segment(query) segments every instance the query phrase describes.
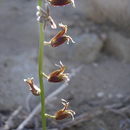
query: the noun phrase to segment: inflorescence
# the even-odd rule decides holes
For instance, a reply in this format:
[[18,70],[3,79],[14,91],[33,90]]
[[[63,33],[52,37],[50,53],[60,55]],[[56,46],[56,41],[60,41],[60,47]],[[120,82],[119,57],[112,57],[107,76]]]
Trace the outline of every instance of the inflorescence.
[[[44,26],[43,30],[45,30],[46,25],[50,25],[52,29],[57,29],[57,26],[52,17],[50,14],[50,12],[49,5],[54,6],[64,6],[69,4],[73,4],[72,5],[74,8],[75,6],[74,0],[47,0],[47,5],[45,11],[42,7],[38,6],[37,7],[37,14],[36,12],[37,17],[37,21],[44,24]],[[60,45],[64,44],[66,41],[68,45],[70,41],[73,43],[75,43],[73,39],[68,35],[67,34],[68,29],[67,25],[65,25],[61,23],[58,24],[58,26],[62,29],[48,42],[44,41],[43,45],[48,45],[54,47],[58,47]],[[49,74],[50,75],[46,75],[46,74],[42,72],[42,77],[44,77],[46,78],[48,82],[52,82],[55,83],[65,81],[63,82],[68,82],[70,80],[69,77],[69,73],[64,73],[66,69],[66,65],[65,67],[61,61],[60,61],[60,65],[54,64],[59,68],[57,69]],[[59,110],[52,116],[48,114],[45,114],[46,117],[48,117],[52,118],[56,120],[61,120],[69,117],[73,117],[71,118],[74,119],[75,112],[72,110],[68,109],[69,103],[65,99],[61,99],[61,103],[63,104],[63,108]],[[31,78],[24,79],[33,95],[38,96],[41,94],[40,88],[34,83],[34,79],[33,77]]]

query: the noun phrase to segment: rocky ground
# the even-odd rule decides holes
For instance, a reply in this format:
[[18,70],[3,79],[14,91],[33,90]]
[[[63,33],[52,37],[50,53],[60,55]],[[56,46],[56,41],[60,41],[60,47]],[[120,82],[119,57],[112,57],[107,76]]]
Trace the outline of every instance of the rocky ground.
[[[76,42],[76,44],[63,45],[57,48],[45,47],[45,72],[48,73],[56,67],[53,65],[61,60],[64,64],[68,66],[68,72],[76,68],[81,66],[81,70],[73,77],[69,83],[69,87],[58,95],[52,102],[47,104],[47,112],[53,114],[58,109],[62,107],[60,104],[60,99],[63,98],[69,101],[72,109],[77,112],[75,121],[66,120],[58,122],[53,120],[47,120],[48,129],[55,130],[122,130],[130,130],[130,95],[130,88],[129,86],[130,82],[129,78],[130,74],[130,37],[122,30],[113,24],[97,24],[86,16],[84,10],[86,9],[81,9],[82,3],[76,2],[76,4],[81,4],[77,9],[74,9],[70,6],[62,8],[51,8],[52,12],[51,13],[54,17],[57,23],[63,21],[63,23],[68,25],[69,29],[68,33]],[[22,79],[32,76],[35,78],[35,82],[38,83],[37,74],[37,63],[38,41],[38,35],[36,18],[35,14],[36,10],[36,5],[35,1],[25,0],[1,0],[0,9],[0,98],[0,126],[1,130],[4,130],[4,125],[14,111],[18,106],[22,106],[22,110],[12,119],[8,129],[14,130],[30,113],[27,109],[27,103],[26,103],[29,93],[28,89]],[[40,117],[38,113],[28,124],[24,130],[40,130],[41,126]],[[61,84],[56,84],[54,85],[45,81],[46,91],[46,95],[50,94],[53,91],[58,88]],[[46,33],[46,42],[58,31],[51,30],[48,26]],[[31,97],[30,102],[30,109],[33,110],[40,98]]]

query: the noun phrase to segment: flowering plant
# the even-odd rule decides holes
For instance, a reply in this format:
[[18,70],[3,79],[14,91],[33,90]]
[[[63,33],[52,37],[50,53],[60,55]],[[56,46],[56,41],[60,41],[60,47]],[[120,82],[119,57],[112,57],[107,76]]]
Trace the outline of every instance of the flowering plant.
[[41,108],[42,126],[42,130],[46,130],[46,117],[48,117],[52,118],[56,120],[62,120],[71,116],[73,120],[74,118],[75,112],[72,110],[68,109],[69,103],[65,99],[61,99],[61,103],[62,103],[64,107],[56,112],[55,112],[54,116],[52,116],[46,113],[45,110],[45,99],[43,77],[47,78],[48,82],[54,82],[52,83],[60,82],[64,81],[67,82],[71,79],[69,79],[69,75],[68,73],[64,73],[66,69],[66,65],[65,67],[61,61],[60,60],[60,65],[55,65],[59,67],[59,68],[47,75],[41,71],[43,70],[42,66],[43,68],[44,45],[49,45],[53,47],[57,47],[60,45],[64,44],[65,42],[69,43],[70,40],[73,43],[75,43],[72,38],[68,35],[67,36],[68,26],[61,23],[59,23],[59,27],[62,29],[48,42],[45,42],[44,40],[44,36],[45,28],[47,24],[51,26],[52,29],[56,29],[57,27],[57,26],[53,19],[50,15],[49,5],[54,6],[64,6],[70,4],[72,4],[74,8],[75,6],[74,0],[47,0],[47,3],[46,10],[43,9],[42,6],[43,5],[42,0],[38,0],[37,13],[36,12],[37,18],[38,23],[39,21],[39,29],[40,27],[39,34],[39,47],[38,66],[39,84],[40,87],[39,87],[34,83],[34,79],[32,78],[28,78],[23,80],[27,83],[28,87],[29,85],[29,90],[31,91],[33,95],[37,96],[41,96]]

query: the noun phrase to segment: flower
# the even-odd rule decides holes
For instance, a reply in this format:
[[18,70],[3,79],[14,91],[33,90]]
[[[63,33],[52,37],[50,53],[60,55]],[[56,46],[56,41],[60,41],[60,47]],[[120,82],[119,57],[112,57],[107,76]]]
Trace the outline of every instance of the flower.
[[76,113],[72,110],[68,109],[69,105],[69,101],[68,103],[65,99],[61,99],[61,103],[62,103],[64,107],[56,112],[54,115],[52,115],[45,113],[45,116],[49,118],[51,118],[57,120],[62,120],[71,116],[72,118],[72,120],[74,120],[74,116]]
[[75,3],[74,0],[48,0],[49,3],[53,6],[64,6],[68,4],[72,4],[73,7],[75,7]]
[[37,6],[37,10],[38,10],[36,14],[38,16],[37,21],[41,23],[44,23],[44,28],[45,28],[47,23],[49,23],[52,29],[56,29],[57,27],[54,21],[50,15],[50,12],[48,7],[48,5],[46,10],[48,11],[43,10],[40,6]]
[[61,103],[62,103],[64,107],[55,113],[55,119],[57,120],[61,120],[67,118],[71,116],[74,121],[74,116],[76,113],[72,110],[68,109],[69,104],[70,103],[65,100],[66,99],[61,99]]
[[46,42],[45,40],[44,45],[51,45],[52,47],[56,47],[66,42],[66,40],[68,45],[70,40],[73,42],[71,43],[75,43],[71,37],[67,35],[66,36],[67,30],[68,30],[67,25],[63,25],[61,22],[59,25],[60,28],[61,26],[62,30],[60,31],[48,42]]
[[60,60],[60,65],[54,64],[60,68],[50,73],[48,77],[46,74],[42,73],[42,75],[46,78],[48,78],[46,79],[50,82],[58,82],[67,81],[68,82],[70,80],[68,76],[69,74],[68,73],[64,73],[64,72],[66,68],[62,63]]
[[33,95],[38,96],[39,96],[41,91],[40,92],[40,88],[37,87],[34,83],[34,78],[32,77],[33,78],[24,79],[24,83],[25,82],[28,84],[29,88],[29,89],[32,93]]

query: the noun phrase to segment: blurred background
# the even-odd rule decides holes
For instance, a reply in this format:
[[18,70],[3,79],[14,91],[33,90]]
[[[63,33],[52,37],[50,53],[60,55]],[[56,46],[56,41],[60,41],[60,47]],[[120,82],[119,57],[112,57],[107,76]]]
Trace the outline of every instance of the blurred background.
[[[47,120],[47,125],[49,130],[130,130],[130,0],[75,0],[76,8],[74,8],[70,5],[63,7],[50,7],[50,12],[56,23],[68,24],[68,33],[77,44],[70,43],[69,45],[65,44],[55,48],[47,46],[45,47],[44,70],[47,74],[56,69],[54,63],[58,64],[60,60],[67,66],[67,72],[76,71],[77,67],[81,69],[73,75],[69,84],[69,85],[65,90],[60,92],[54,99],[46,104],[47,112],[51,114],[55,113],[56,110],[62,108],[60,99],[63,98],[70,102],[70,106],[76,113],[76,120],[72,121],[70,119],[62,121]],[[38,84],[37,67],[38,41],[38,25],[36,19],[36,10],[37,0],[1,0],[0,3],[0,130],[15,130],[28,116],[35,108],[39,102],[39,98],[31,95],[26,85],[23,81],[23,78],[34,77],[34,81]],[[23,130],[40,130],[41,126],[40,116],[37,113],[27,124]],[[46,96],[50,94],[61,86],[63,84],[56,84],[48,83],[45,79]],[[45,41],[48,41],[61,29],[53,30],[48,26],[45,33]],[[9,123],[8,121],[12,113],[18,109],[19,111]]]

